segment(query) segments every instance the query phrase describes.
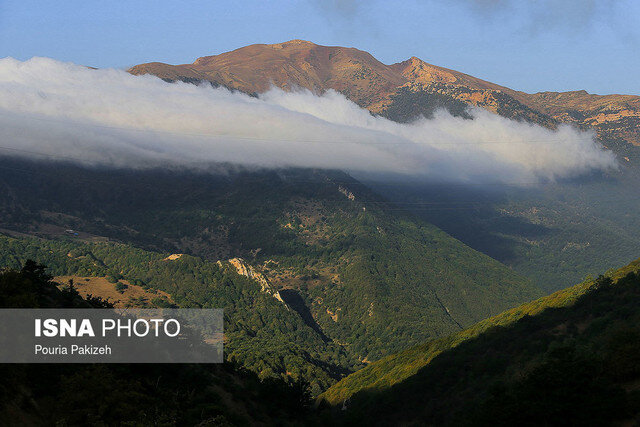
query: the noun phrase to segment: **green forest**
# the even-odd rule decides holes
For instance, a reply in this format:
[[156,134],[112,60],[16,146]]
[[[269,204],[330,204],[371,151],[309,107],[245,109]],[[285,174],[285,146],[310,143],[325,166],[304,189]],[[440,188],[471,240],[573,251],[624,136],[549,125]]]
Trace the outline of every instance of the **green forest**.
[[[291,424],[307,418],[310,404],[309,386],[303,380],[263,378],[233,363],[218,364],[183,365],[173,364],[148,365],[104,364],[60,364],[0,365],[0,372],[3,379],[0,383],[0,425],[195,425],[201,423],[220,426],[255,424]],[[108,303],[98,298],[83,299],[72,287],[59,288],[42,264],[29,260],[19,269],[6,269],[0,272],[0,308],[108,308]]]
[[344,379],[319,397],[320,407],[331,405],[348,408],[346,412],[333,410],[348,425],[366,414],[376,425],[411,424],[428,418],[438,425],[608,425],[614,420],[621,422],[637,421],[640,414],[640,391],[637,386],[640,375],[640,259],[627,266],[495,316],[456,334],[420,345],[378,361]]
[[[292,326],[301,320],[290,312],[281,317],[282,306],[268,297],[235,299],[243,293],[235,284],[225,297],[213,286],[202,286],[218,282],[216,262],[239,256],[263,272],[277,288],[297,291],[317,325],[296,325],[298,338],[280,341],[279,346],[286,354],[307,347],[310,354],[301,357],[328,368],[317,384],[321,388],[366,360],[372,361],[413,344],[450,333],[513,306],[543,295],[541,290],[528,279],[407,212],[399,211],[345,173],[308,170],[240,171],[218,174],[164,170],[140,171],[85,168],[76,165],[15,161],[14,166],[26,174],[1,173],[3,197],[0,201],[4,229],[22,231],[4,244],[19,245],[4,252],[4,265],[16,267],[28,257],[48,265],[56,274],[119,275],[128,280],[138,280],[174,295],[177,304],[221,305],[232,315],[249,317],[230,329],[248,322],[255,335],[259,325],[285,318]],[[241,354],[231,353],[253,366],[263,364],[260,352],[264,346],[250,334],[233,338]],[[243,307],[259,305],[265,317],[255,320]],[[287,373],[283,360],[278,368],[260,365],[258,372]],[[172,263],[156,262],[173,253],[188,254]],[[325,359],[316,354],[318,346],[328,348]],[[272,324],[273,328],[285,334],[288,327]],[[77,237],[51,228],[83,233]],[[255,358],[247,348],[255,346]],[[318,327],[329,341],[317,333]]]

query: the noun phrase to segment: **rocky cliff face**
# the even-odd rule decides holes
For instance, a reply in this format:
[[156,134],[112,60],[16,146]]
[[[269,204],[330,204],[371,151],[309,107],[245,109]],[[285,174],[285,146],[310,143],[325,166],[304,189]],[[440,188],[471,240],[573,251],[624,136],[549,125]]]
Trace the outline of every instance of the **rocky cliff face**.
[[559,123],[569,123],[585,128],[593,128],[602,140],[613,140],[640,146],[640,97],[629,95],[593,95],[584,91],[568,92],[546,92],[531,94],[517,91],[455,71],[429,64],[415,57],[393,65],[385,65],[366,52],[353,48],[321,46],[307,41],[293,40],[284,43],[252,45],[217,55],[201,57],[191,64],[173,65],[154,62],[135,66],[128,71],[134,75],[153,74],[168,81],[207,82],[250,93],[264,92],[273,86],[288,90],[304,88],[320,93],[330,89],[340,92],[358,104],[374,113],[386,115],[396,120],[410,120],[416,115],[429,114],[429,109],[421,108],[419,104],[437,101],[434,106],[439,108],[463,104],[476,106],[510,118],[529,121],[553,128]]
[[[261,291],[272,296],[283,304],[284,304],[287,309],[289,308],[281,296],[278,290],[274,288],[264,274],[259,271],[254,267],[247,263],[241,258],[233,258],[228,260],[229,264],[235,268],[238,274],[254,280],[260,285]],[[222,265],[222,261],[218,261],[218,265]]]

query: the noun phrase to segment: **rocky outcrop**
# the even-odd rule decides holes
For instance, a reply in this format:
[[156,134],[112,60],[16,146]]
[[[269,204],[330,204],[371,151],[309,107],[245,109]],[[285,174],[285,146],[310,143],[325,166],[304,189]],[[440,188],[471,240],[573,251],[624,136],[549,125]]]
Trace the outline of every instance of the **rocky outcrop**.
[[[280,295],[279,291],[272,286],[266,276],[241,258],[233,258],[228,260],[229,264],[235,268],[238,274],[254,280],[260,285],[261,291],[272,296],[283,304],[284,304],[287,309],[290,309]],[[222,261],[218,261],[218,265],[222,265]]]
[[342,186],[338,186],[338,191],[350,200],[353,201],[355,201],[356,197],[355,196],[351,191],[346,188]]

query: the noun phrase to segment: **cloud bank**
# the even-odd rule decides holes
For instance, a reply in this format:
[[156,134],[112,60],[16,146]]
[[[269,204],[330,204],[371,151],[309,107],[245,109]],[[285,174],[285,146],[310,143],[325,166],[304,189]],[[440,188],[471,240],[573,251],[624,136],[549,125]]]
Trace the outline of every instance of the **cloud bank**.
[[134,168],[145,168],[162,166],[204,168],[223,162],[258,167],[306,167],[340,169],[352,172],[391,173],[431,179],[459,181],[526,182],[563,178],[616,167],[615,156],[602,150],[590,134],[565,126],[553,131],[538,126],[509,120],[479,109],[470,110],[474,120],[464,120],[440,111],[433,119],[422,119],[410,124],[400,124],[371,114],[334,91],[319,97],[307,91],[289,93],[273,89],[257,98],[223,89],[180,83],[167,83],[152,76],[134,76],[116,69],[94,70],[45,58],[35,58],[23,62],[7,57],[0,60],[0,154],[76,161],[87,164]]

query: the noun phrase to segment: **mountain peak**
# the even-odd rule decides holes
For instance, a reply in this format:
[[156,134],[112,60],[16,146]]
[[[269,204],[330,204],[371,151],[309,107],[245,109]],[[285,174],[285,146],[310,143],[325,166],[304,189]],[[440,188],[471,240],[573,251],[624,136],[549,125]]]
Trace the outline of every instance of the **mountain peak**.
[[268,46],[283,46],[281,47],[296,45],[314,46],[318,46],[318,45],[310,41],[308,41],[300,39],[295,39],[284,42],[270,45]]
[[426,62],[419,58],[415,56],[411,56],[408,60],[404,61],[404,63],[409,64],[419,65],[420,64],[426,64]]
[[[403,91],[449,97],[453,101],[474,105],[511,118],[524,119],[546,126],[555,126],[556,121],[595,127],[601,137],[609,135],[640,146],[640,134],[637,130],[640,119],[640,97],[628,95],[594,95],[584,91],[523,93],[457,71],[430,64],[415,56],[391,65],[383,64],[367,52],[348,47],[318,45],[307,40],[294,39],[277,44],[254,44],[216,55],[201,57],[191,64],[175,65],[156,63],[141,64],[128,70],[133,74],[153,74],[168,81],[209,82],[249,93],[260,93],[275,86],[285,90],[304,88],[318,94],[330,89],[340,92],[359,105],[376,114],[384,113],[395,102],[393,98]],[[422,114],[416,109],[404,108],[407,120],[410,115]]]
[[459,80],[456,74],[461,74],[441,67],[432,65],[415,56],[396,64],[393,64],[392,67],[399,71],[404,77],[410,81],[414,81],[423,84],[427,84],[435,82],[444,83],[455,83]]

